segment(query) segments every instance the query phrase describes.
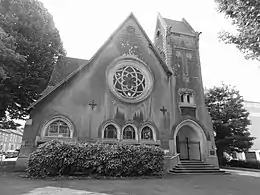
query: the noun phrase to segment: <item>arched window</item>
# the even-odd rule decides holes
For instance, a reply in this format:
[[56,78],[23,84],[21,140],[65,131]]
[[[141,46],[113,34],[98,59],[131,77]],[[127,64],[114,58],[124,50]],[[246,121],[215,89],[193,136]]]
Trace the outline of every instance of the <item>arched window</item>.
[[179,97],[181,97],[181,102],[184,102],[184,94],[183,94]]
[[187,94],[187,102],[190,103],[190,94]]
[[123,139],[135,139],[136,138],[134,126],[133,128],[131,125],[127,125],[123,130]]
[[103,139],[117,139],[117,131],[116,127],[112,124],[108,124],[110,125],[107,125],[103,133],[104,133],[103,137],[105,138]]
[[45,136],[52,137],[62,137],[67,138],[72,136],[71,134],[71,130],[69,125],[65,121],[60,119],[58,119],[51,121],[48,125],[47,123],[47,128],[45,132]]
[[141,139],[148,140],[153,140],[154,139],[153,130],[148,126],[146,126],[142,129],[141,134]]

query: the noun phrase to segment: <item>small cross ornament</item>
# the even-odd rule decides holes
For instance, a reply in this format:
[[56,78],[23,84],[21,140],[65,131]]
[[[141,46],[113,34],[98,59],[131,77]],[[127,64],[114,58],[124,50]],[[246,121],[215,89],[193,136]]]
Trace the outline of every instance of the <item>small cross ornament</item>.
[[93,111],[97,105],[93,99],[92,102],[88,104],[91,108]]
[[167,111],[167,108],[166,110],[164,106],[159,110],[163,113],[164,116]]

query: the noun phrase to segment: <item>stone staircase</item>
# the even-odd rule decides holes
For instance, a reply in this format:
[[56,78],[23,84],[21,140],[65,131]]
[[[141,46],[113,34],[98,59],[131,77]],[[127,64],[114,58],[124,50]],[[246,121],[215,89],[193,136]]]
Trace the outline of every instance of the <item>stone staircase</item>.
[[180,161],[180,163],[174,167],[174,168],[169,171],[170,174],[226,174],[226,172],[221,170],[217,167],[213,166],[215,165],[208,164],[202,161]]

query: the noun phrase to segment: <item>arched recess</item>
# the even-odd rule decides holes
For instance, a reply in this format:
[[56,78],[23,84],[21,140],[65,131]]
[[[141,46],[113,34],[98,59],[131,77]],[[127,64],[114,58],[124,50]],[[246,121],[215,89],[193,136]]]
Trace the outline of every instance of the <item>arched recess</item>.
[[180,155],[180,159],[183,160],[205,160],[206,154],[208,153],[207,144],[207,139],[205,134],[203,130],[199,124],[194,121],[190,119],[187,119],[178,124],[173,134],[174,142],[175,153],[179,153]]
[[144,123],[140,126],[139,131],[140,132],[139,135],[139,139],[142,140],[146,140],[143,136],[145,135],[141,135],[145,133],[142,131],[146,129],[144,128],[148,128],[147,127],[151,129],[152,133],[152,139],[148,139],[148,140],[152,140],[155,141],[159,139],[158,130],[155,125],[150,123],[151,122],[146,122]]
[[75,135],[74,131],[74,127],[71,121],[65,117],[63,116],[55,116],[55,117],[45,123],[41,131],[41,138],[47,137],[54,138],[73,138]]
[[120,138],[120,128],[117,124],[113,122],[108,122],[110,123],[106,123],[102,128],[102,139],[115,139],[119,140]]
[[134,140],[138,141],[138,130],[135,125],[131,124],[125,124],[122,129],[121,138],[123,140]]

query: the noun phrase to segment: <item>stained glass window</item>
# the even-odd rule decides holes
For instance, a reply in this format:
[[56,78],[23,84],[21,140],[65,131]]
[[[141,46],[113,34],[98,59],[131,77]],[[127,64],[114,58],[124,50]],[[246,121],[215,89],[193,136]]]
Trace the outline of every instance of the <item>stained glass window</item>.
[[129,98],[135,98],[141,96],[146,86],[146,81],[145,77],[139,69],[133,66],[123,66],[116,71],[113,77],[113,84],[115,89],[121,96]]
[[149,140],[153,140],[153,133],[152,129],[148,126],[145,126],[142,130],[141,135],[141,139]]
[[60,120],[56,120],[52,122],[48,127],[46,132],[46,136],[53,137],[70,137],[70,129],[68,125],[64,121]]
[[117,130],[115,126],[111,124],[107,126],[106,127],[104,131],[104,139],[117,139]]
[[123,139],[135,139],[135,129],[130,125],[126,126],[123,130]]

